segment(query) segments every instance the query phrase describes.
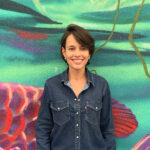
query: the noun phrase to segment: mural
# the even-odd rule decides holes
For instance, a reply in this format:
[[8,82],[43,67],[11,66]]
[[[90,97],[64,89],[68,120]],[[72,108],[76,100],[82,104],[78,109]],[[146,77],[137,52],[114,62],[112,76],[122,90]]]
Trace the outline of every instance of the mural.
[[37,116],[40,105],[43,88],[46,79],[61,72],[67,67],[60,56],[60,40],[65,28],[68,24],[73,23],[80,25],[87,29],[92,34],[96,41],[96,48],[95,53],[88,68],[95,71],[98,74],[105,77],[108,81],[110,86],[112,96],[113,112],[115,127],[115,132],[117,144],[117,150],[142,150],[149,149],[150,145],[150,128],[149,124],[150,120],[149,114],[150,102],[150,43],[150,1],[146,0],[95,0],[80,1],[72,0],[47,0],[43,1],[39,0],[22,1],[16,0],[0,0],[0,150],[6,149],[7,150],[32,150],[36,149],[35,132],[35,128]]

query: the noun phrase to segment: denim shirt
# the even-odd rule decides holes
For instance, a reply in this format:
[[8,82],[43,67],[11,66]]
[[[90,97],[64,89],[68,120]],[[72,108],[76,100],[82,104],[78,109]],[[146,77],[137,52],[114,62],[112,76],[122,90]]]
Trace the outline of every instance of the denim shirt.
[[87,80],[87,84],[77,98],[69,84],[69,82],[67,70],[60,74],[48,79],[45,84],[43,95],[36,126],[36,132],[37,150],[116,150],[116,146],[114,132],[113,119],[112,114],[111,97],[108,82],[102,77],[97,75],[90,72],[86,68]]

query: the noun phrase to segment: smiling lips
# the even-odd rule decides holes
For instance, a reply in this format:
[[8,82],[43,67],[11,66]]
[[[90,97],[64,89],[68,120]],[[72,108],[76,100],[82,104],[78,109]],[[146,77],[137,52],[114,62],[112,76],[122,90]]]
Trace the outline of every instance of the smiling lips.
[[72,59],[73,62],[78,65],[82,63],[84,59]]

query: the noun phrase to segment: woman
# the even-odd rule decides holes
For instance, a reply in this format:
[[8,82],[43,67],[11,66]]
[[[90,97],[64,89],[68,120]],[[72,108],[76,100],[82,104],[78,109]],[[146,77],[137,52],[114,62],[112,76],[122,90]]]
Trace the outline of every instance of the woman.
[[68,69],[62,73],[51,78],[46,81],[42,100],[36,127],[37,150],[115,150],[116,148],[113,123],[111,101],[110,92],[109,87],[107,81],[103,78],[88,71],[86,67],[89,61],[93,54],[94,50],[94,40],[87,30],[79,26],[75,25],[69,25],[66,30],[61,40],[61,54],[63,58],[68,65]]

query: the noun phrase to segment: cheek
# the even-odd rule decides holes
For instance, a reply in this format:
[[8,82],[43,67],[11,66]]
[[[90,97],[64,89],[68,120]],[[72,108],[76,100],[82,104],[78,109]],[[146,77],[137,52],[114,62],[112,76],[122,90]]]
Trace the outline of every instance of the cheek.
[[89,51],[86,51],[84,54],[85,57],[90,57],[90,55]]
[[89,53],[85,55],[85,58],[87,59],[91,58],[90,57]]
[[85,62],[87,63],[89,59],[90,58],[86,58]]
[[73,54],[69,53],[66,53],[66,58],[70,58],[74,55]]

